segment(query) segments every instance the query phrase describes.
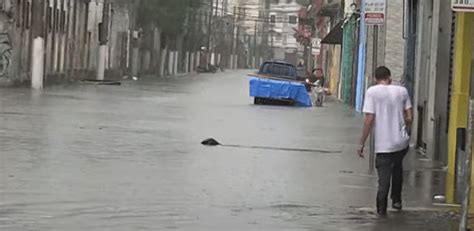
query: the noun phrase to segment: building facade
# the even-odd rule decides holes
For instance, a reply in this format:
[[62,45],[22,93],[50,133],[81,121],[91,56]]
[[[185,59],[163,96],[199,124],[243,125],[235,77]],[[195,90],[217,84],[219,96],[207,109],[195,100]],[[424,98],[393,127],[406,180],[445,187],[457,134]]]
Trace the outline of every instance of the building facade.
[[270,25],[270,46],[272,50],[274,59],[286,61],[296,65],[300,56],[302,56],[302,50],[294,35],[296,30],[298,29],[298,15],[301,5],[294,0],[276,0],[271,2],[269,15]]
[[[0,12],[0,27],[3,47],[2,55],[3,63],[0,68],[0,83],[4,85],[27,84],[31,78],[32,40],[32,29],[39,22],[33,22],[32,15],[38,10],[43,11],[43,17],[41,23],[44,29],[45,49],[44,76],[46,81],[63,80],[72,76],[76,77],[93,75],[97,67],[98,49],[99,44],[98,37],[98,27],[101,22],[104,5],[103,1],[93,0],[89,1],[77,0],[45,0],[42,7],[33,8],[33,0],[21,0],[15,1],[5,0],[1,2],[2,8]],[[109,48],[107,53],[106,70],[124,72],[129,65],[128,60],[130,37],[130,8],[127,2],[118,1],[111,1],[111,18],[109,26],[111,32],[109,36]]]

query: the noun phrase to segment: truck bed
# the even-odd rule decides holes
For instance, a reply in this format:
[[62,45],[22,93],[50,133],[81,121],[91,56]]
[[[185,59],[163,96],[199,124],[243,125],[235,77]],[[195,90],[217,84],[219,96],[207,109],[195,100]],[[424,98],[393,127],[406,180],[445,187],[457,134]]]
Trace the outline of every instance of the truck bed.
[[263,77],[252,76],[249,81],[250,89],[250,97],[261,98],[279,100],[289,100],[293,101],[296,106],[305,107],[312,107],[311,100],[304,83],[296,81],[286,80],[279,78],[267,78]]

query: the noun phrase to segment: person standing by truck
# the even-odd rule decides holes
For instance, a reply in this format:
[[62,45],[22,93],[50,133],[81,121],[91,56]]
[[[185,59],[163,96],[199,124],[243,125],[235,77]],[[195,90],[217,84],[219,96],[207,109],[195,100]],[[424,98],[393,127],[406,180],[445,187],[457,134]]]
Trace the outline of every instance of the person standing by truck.
[[324,88],[325,86],[325,80],[324,76],[323,71],[322,69],[315,69],[313,70],[313,74],[315,77],[315,82],[319,80],[320,86]]
[[200,53],[200,57],[198,65],[198,68],[202,70],[207,70],[208,68],[208,53],[207,48],[203,47],[201,47]]
[[324,88],[325,84],[325,80],[322,69],[313,69],[312,72],[307,71],[307,79],[311,84],[315,84],[318,80],[320,85],[320,86]]

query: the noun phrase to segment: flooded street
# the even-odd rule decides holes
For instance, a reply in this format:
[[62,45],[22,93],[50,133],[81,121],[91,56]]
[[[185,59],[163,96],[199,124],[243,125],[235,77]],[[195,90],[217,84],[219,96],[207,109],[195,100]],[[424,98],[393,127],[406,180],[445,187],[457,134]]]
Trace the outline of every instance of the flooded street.
[[[431,199],[442,187],[443,173],[429,169],[412,169],[409,163],[406,172],[404,197],[407,211],[397,214],[391,213],[387,219],[379,219],[373,214],[377,182],[376,176],[369,174],[368,160],[359,158],[355,155],[363,119],[351,109],[331,99],[324,108],[307,108],[256,106],[248,95],[248,82],[244,71],[162,79],[147,79],[126,82],[121,86],[100,86],[80,84],[50,87],[40,94],[33,93],[28,89],[0,89],[0,229],[9,231],[40,230],[101,230],[301,230],[418,230],[456,230],[456,216],[438,212],[431,205]],[[199,142],[211,136],[224,144],[298,149],[312,149],[316,152],[202,146]]]

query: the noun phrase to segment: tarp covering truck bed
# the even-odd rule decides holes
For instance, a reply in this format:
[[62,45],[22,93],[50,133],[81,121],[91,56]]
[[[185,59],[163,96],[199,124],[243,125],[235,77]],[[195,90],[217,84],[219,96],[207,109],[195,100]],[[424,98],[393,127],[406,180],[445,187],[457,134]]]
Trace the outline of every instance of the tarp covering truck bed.
[[307,107],[312,107],[311,99],[304,84],[296,82],[281,80],[276,80],[265,78],[250,77],[250,96],[253,97],[281,100],[292,100],[296,106]]

